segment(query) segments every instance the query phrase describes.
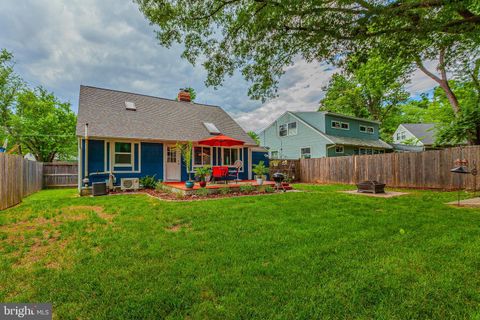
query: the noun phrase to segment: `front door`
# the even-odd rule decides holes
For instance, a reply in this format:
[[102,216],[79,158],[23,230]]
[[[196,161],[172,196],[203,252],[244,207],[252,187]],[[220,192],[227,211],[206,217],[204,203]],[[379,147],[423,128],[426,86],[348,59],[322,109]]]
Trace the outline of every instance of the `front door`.
[[166,180],[169,181],[180,181],[181,179],[181,159],[180,150],[179,150],[173,146],[166,146]]

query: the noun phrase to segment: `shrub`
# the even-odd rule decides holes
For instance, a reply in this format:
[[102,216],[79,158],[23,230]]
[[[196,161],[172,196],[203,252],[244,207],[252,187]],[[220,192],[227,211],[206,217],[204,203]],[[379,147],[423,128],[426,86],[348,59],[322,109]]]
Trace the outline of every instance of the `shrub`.
[[270,186],[266,186],[264,189],[265,193],[274,193],[275,191],[275,189],[274,188]]
[[140,177],[140,182],[143,186],[144,188],[149,189],[155,189],[158,181],[155,177],[155,175],[151,176],[148,176],[148,175],[141,178]]
[[252,193],[255,189],[256,188],[252,185],[250,184],[246,184],[241,186],[240,187],[240,192],[247,193]]
[[223,195],[226,195],[230,193],[231,192],[230,188],[226,187],[222,187],[219,189],[219,193]]
[[202,197],[205,197],[209,195],[209,190],[206,188],[201,188],[197,190],[196,189],[195,195]]

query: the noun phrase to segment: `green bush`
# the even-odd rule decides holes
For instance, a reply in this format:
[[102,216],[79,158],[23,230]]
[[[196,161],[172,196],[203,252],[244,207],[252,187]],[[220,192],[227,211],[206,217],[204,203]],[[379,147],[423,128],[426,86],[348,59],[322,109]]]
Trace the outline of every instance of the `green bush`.
[[226,187],[222,187],[219,189],[219,193],[223,195],[226,195],[230,193],[231,192],[230,188]]
[[265,193],[274,193],[275,191],[275,189],[274,188],[270,186],[266,186],[264,189]]
[[157,175],[149,176],[148,175],[141,178],[140,177],[140,182],[143,186],[144,188],[149,189],[155,189],[157,185],[158,180],[154,177]]
[[251,184],[246,184],[241,186],[240,187],[240,192],[247,193],[253,193],[251,192],[255,191],[255,187]]
[[208,196],[209,194],[209,190],[206,188],[201,188],[195,191],[195,195],[202,197]]

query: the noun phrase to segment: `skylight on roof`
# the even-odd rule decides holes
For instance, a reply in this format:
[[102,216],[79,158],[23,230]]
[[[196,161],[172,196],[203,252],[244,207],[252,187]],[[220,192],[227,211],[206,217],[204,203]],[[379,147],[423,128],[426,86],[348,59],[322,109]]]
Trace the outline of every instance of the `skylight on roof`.
[[213,123],[205,122],[203,123],[206,128],[209,132],[211,134],[219,134],[221,133],[218,129]]
[[130,110],[135,111],[136,109],[135,103],[134,102],[126,101],[125,102],[125,106],[127,110]]

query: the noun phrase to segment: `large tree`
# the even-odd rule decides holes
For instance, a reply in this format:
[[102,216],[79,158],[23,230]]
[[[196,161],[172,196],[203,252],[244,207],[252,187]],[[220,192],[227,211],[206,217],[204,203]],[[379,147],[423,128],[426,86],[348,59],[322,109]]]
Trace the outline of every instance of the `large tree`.
[[446,37],[457,37],[478,43],[480,38],[480,5],[477,0],[321,0],[257,0],[253,1],[227,0],[136,0],[145,16],[158,28],[158,39],[163,46],[171,46],[175,41],[185,45],[183,56],[194,64],[200,57],[208,73],[206,85],[219,86],[225,77],[240,69],[245,78],[253,83],[249,91],[252,98],[264,98],[275,95],[278,80],[287,66],[300,57],[308,61],[320,61],[329,60],[335,63],[341,55],[373,48],[380,48],[385,51],[396,51],[401,53],[406,48],[405,54],[421,54],[425,47],[439,47]]
[[320,102],[320,106],[319,111],[331,111],[354,116],[380,121],[383,123],[382,128],[382,138],[388,140],[395,129],[397,124],[391,121],[396,114],[398,114],[402,103],[408,99],[409,95],[405,90],[404,87],[408,80],[409,63],[397,58],[385,59],[377,54],[370,54],[367,58],[356,56],[350,57],[345,64],[345,71],[341,74],[335,74],[330,81],[326,89],[326,95]]
[[16,143],[20,144],[24,150],[31,152],[35,157],[37,161],[50,162],[57,158],[62,159],[69,159],[76,155],[76,141],[75,134],[76,116],[71,109],[70,103],[62,103],[53,94],[40,87],[33,90],[27,89],[23,90],[18,96],[15,108],[10,110],[6,125],[10,134]]

